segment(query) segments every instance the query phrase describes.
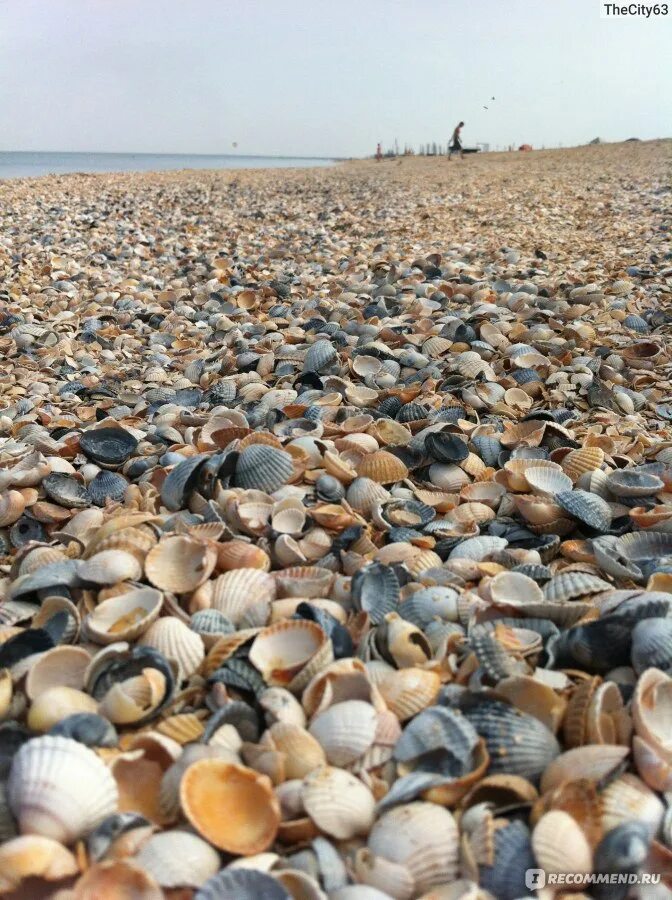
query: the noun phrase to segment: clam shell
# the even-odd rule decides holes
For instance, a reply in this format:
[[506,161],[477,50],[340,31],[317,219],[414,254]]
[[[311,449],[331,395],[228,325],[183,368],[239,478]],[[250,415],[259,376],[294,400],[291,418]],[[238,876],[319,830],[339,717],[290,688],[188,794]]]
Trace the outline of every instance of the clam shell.
[[25,835],[8,840],[0,846],[0,890],[3,894],[13,892],[19,888],[24,880],[35,878],[50,882],[59,881],[79,873],[79,867],[74,855],[57,841],[47,837],[35,835]]
[[669,672],[672,668],[672,619],[662,618],[648,618],[636,623],[632,633],[632,667],[638,675],[642,675],[645,670],[652,667],[662,671]]
[[440,679],[437,673],[421,668],[412,667],[399,670],[391,669],[377,681],[377,685],[387,706],[397,717],[402,722],[407,720],[434,703],[440,688]]
[[85,618],[85,628],[91,639],[100,644],[111,644],[120,640],[134,640],[144,633],[158,617],[163,604],[163,597],[160,591],[149,588],[138,588],[102,602]]
[[205,650],[202,638],[177,618],[171,616],[156,620],[143,634],[139,642],[140,645],[152,647],[162,653],[164,657],[175,662],[178,670],[178,681],[183,681],[195,672],[205,657]]
[[218,577],[213,584],[212,607],[223,615],[238,628],[250,628],[265,625],[269,619],[271,606],[276,594],[276,584],[272,576],[259,569],[253,568],[237,568]]
[[533,579],[521,573],[511,572],[502,572],[494,577],[489,585],[490,593],[493,602],[500,605],[524,606],[528,604],[539,604],[544,602],[544,595],[542,590]]
[[138,581],[142,574],[142,566],[134,555],[119,549],[100,551],[79,565],[79,576],[84,581],[102,585],[111,585],[126,581]]
[[562,572],[546,584],[543,589],[544,599],[550,603],[559,603],[602,592],[610,589],[610,584],[596,576],[585,573],[572,571],[573,572]]
[[37,732],[44,732],[49,730],[61,720],[75,713],[96,713],[98,706],[94,699],[82,691],[62,685],[49,688],[41,692],[32,703],[27,716],[27,723],[31,730]]
[[664,489],[664,481],[653,474],[632,469],[622,469],[609,473],[607,480],[607,486],[610,493],[615,497],[642,497],[651,496]]
[[584,780],[597,782],[610,775],[619,769],[629,755],[629,748],[624,746],[603,745],[589,745],[568,750],[555,758],[548,766],[542,776],[540,786],[542,793],[546,793],[566,782]]
[[326,766],[313,770],[303,781],[301,789],[301,802],[307,813],[321,832],[340,840],[344,840],[369,833],[374,819],[375,800],[369,789],[356,777],[342,769]]
[[571,479],[574,484],[583,474],[600,468],[604,461],[605,455],[603,450],[598,447],[586,447],[579,449],[570,451],[562,460],[562,466],[563,470]]
[[84,676],[91,659],[90,655],[83,647],[74,647],[62,645],[47,651],[34,662],[27,675],[25,685],[26,695],[32,701],[41,693],[55,686],[63,685],[80,691],[84,685]]
[[79,437],[79,448],[92,461],[103,467],[118,468],[134,453],[138,445],[137,439],[125,429],[118,427],[101,427],[86,431]]
[[314,622],[307,620],[289,620],[266,628],[255,638],[249,652],[249,660],[260,672],[269,686],[288,686],[302,671],[326,644],[330,644],[322,628]]
[[481,537],[470,538],[459,543],[449,554],[449,560],[463,559],[478,562],[484,559],[489,555],[504,549],[509,542],[505,539],[500,537],[480,536]]
[[91,748],[110,747],[116,747],[118,743],[118,735],[113,725],[100,715],[93,713],[82,712],[69,715],[61,719],[49,729],[49,734],[70,738]]
[[106,765],[92,751],[75,741],[64,737],[47,735],[30,740],[20,748],[13,760],[8,783],[9,802],[22,834],[37,834],[67,844],[86,834],[105,817],[116,810],[118,799],[116,784]]
[[310,724],[309,731],[324,750],[327,762],[333,766],[344,767],[356,761],[370,748],[376,735],[378,720],[376,711],[372,705],[358,700],[348,700],[335,704],[316,716]]
[[61,473],[51,473],[43,479],[42,486],[49,499],[69,509],[82,509],[89,506],[89,496],[85,486],[75,478]]
[[285,775],[287,779],[301,779],[320,766],[326,765],[327,761],[324,750],[314,735],[298,724],[280,721],[272,725],[266,735],[274,748],[285,755],[286,759],[285,768]]
[[219,853],[199,837],[188,832],[175,830],[153,835],[142,846],[133,861],[152,877],[161,887],[199,887],[218,872],[221,864]]
[[580,826],[572,816],[562,810],[552,810],[541,817],[532,834],[532,845],[537,864],[547,873],[562,874],[575,873],[588,876],[592,870],[592,850]]
[[75,900],[83,900],[90,897],[104,897],[108,900],[124,900],[128,897],[140,897],[144,900],[162,900],[163,893],[157,882],[141,869],[130,861],[122,859],[112,859],[91,865],[77,882],[75,890]]
[[370,478],[357,477],[349,484],[346,494],[346,499],[349,505],[356,511],[365,514],[369,513],[375,505],[389,498],[389,493],[383,486]]
[[612,513],[608,503],[596,495],[580,490],[573,490],[569,489],[555,493],[555,502],[576,519],[599,532],[604,532],[608,530],[611,524]]
[[[180,784],[180,802],[185,815],[196,831],[211,844],[229,853],[248,855],[265,851],[274,841],[280,820],[280,806],[273,792],[270,780],[251,769],[215,759],[204,759],[195,762],[186,769]],[[221,815],[221,809],[229,810],[226,817]]]
[[416,892],[425,892],[437,885],[451,882],[456,878],[458,867],[458,830],[452,815],[445,809],[432,803],[414,802],[409,804],[398,806],[386,812],[376,821],[369,835],[368,846],[373,855],[405,867],[412,874]]
[[186,536],[170,536],[161,540],[150,550],[145,560],[145,572],[149,581],[157,588],[175,593],[185,593],[194,590],[206,581],[214,569],[216,562],[216,552],[209,546]]
[[408,469],[400,459],[389,452],[384,450],[380,450],[373,453],[365,455],[356,467],[357,475],[371,480],[378,484],[384,485],[403,480],[408,474]]
[[665,808],[662,802],[655,793],[633,774],[625,773],[607,786],[600,795],[602,803],[602,821],[605,832],[626,821],[633,820],[646,825],[652,838],[658,831],[663,818]]
[[204,883],[194,896],[194,900],[261,900],[291,900],[291,896],[279,881],[264,872],[254,869],[234,868],[230,865]]
[[235,477],[235,482],[238,486],[248,490],[253,489],[273,493],[289,481],[292,476],[294,468],[291,455],[277,448],[259,444],[255,444],[245,448],[240,455],[236,464]]

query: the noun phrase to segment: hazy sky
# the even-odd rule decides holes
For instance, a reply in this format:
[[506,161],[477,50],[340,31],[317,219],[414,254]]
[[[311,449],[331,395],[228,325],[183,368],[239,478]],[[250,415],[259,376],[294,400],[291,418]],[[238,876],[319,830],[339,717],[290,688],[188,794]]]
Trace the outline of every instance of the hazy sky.
[[596,136],[605,140],[672,135],[672,0],[667,18],[609,20],[600,17],[600,0],[223,0],[0,0],[0,149],[221,153],[343,156],[371,154],[376,144],[445,142],[459,118],[465,119],[464,143],[490,142],[491,147],[528,142],[535,146],[584,143]]

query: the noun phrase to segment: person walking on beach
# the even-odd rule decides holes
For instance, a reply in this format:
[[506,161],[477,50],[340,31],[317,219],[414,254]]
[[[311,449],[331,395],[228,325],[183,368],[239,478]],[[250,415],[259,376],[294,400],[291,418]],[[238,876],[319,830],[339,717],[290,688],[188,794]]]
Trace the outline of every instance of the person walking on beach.
[[460,133],[464,124],[461,120],[454,130],[449,148],[449,162],[452,158],[453,154],[459,153],[461,158],[463,158],[463,151]]

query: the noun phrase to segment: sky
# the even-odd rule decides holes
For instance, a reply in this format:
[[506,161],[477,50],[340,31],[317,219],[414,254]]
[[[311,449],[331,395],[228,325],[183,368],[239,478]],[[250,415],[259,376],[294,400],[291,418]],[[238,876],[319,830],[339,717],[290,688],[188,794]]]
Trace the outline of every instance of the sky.
[[488,142],[492,149],[527,142],[537,147],[582,144],[598,136],[605,141],[672,136],[672,0],[667,18],[602,18],[599,0],[179,0],[0,0],[0,150],[357,156],[373,154],[376,145],[445,143],[461,118],[465,147]]

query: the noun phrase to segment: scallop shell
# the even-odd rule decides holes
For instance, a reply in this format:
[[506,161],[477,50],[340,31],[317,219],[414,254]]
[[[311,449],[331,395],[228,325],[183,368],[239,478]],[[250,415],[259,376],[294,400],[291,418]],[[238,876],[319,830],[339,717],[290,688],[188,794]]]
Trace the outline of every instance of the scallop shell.
[[277,448],[259,444],[255,444],[245,448],[240,455],[236,464],[235,477],[235,482],[239,487],[264,491],[271,494],[288,482],[292,476],[294,469],[291,455]]
[[218,577],[213,584],[212,607],[224,615],[238,628],[250,628],[265,625],[270,615],[271,606],[276,594],[276,584],[272,576],[259,569],[253,568],[237,568]]
[[49,688],[41,692],[31,704],[27,718],[27,723],[30,729],[35,732],[46,732],[63,719],[77,713],[97,713],[98,703],[91,697],[82,691],[62,685]]
[[375,505],[389,499],[389,492],[381,485],[370,478],[356,477],[349,485],[346,494],[346,499],[349,505],[356,511],[365,514],[369,513]]
[[[280,821],[280,807],[268,778],[248,768],[232,764],[216,759],[205,759],[195,762],[186,769],[180,784],[180,802],[186,817],[199,834],[211,844],[226,852],[241,855],[250,855],[265,851],[274,841]],[[223,808],[228,811],[226,816],[220,815]]]
[[117,809],[118,794],[115,782],[107,767],[94,752],[73,740],[64,737],[47,735],[30,740],[19,749],[13,760],[8,783],[8,794],[11,807],[22,834],[37,834],[68,844],[87,833],[106,816]]
[[411,667],[398,670],[391,669],[376,683],[387,706],[397,717],[402,722],[408,720],[424,709],[432,705],[435,701],[440,688],[440,679],[438,673],[417,667]]
[[340,840],[344,840],[368,833],[374,820],[375,800],[371,792],[358,778],[342,769],[325,766],[312,771],[303,781],[301,789],[301,800],[303,807],[317,827],[324,833]]
[[120,427],[102,427],[87,430],[80,436],[79,447],[84,454],[94,462],[103,467],[110,468],[116,468],[122,465],[135,451],[138,445],[137,439],[128,431]]
[[361,757],[373,745],[378,723],[377,713],[373,706],[359,700],[348,700],[331,706],[326,710],[315,717],[310,726],[309,731],[325,751],[327,762],[332,765],[341,767],[349,765]]
[[604,461],[605,455],[603,450],[598,447],[583,447],[583,448],[571,451],[562,459],[562,466],[563,470],[571,479],[574,484],[583,474],[600,468]]
[[664,482],[654,474],[633,469],[622,469],[611,472],[607,479],[607,486],[610,493],[615,497],[622,497],[626,498],[651,496],[664,489]]
[[60,881],[79,873],[79,867],[74,855],[57,841],[50,838],[36,835],[25,835],[8,840],[0,846],[0,892],[4,894],[18,890],[24,880],[35,878],[50,882]]
[[470,560],[476,562],[483,560],[489,555],[504,549],[509,542],[505,539],[500,537],[480,536],[465,540],[458,544],[449,554],[449,560]]
[[163,604],[163,597],[160,591],[149,588],[138,588],[101,602],[85,619],[85,627],[91,639],[100,644],[110,644],[122,640],[134,640],[144,633],[158,617]]
[[172,888],[179,887],[199,887],[218,872],[221,865],[219,853],[199,837],[188,832],[175,830],[152,835],[142,846],[133,861],[152,877],[162,887]]
[[254,640],[249,652],[249,660],[261,673],[268,685],[281,687],[290,685],[293,681],[319,652],[329,642],[322,628],[314,622],[307,620],[289,620],[265,628]]
[[222,613],[217,610],[208,608],[199,611],[193,614],[190,620],[189,625],[194,632],[200,636],[206,649],[211,649],[220,637],[234,633],[236,629],[232,622]]
[[499,605],[507,605],[523,607],[528,604],[541,604],[544,600],[543,591],[533,579],[521,573],[513,572],[503,572],[494,576],[489,585],[490,596],[493,602]]
[[55,686],[66,686],[80,691],[84,685],[84,676],[91,659],[90,655],[83,647],[74,647],[62,645],[47,651],[34,662],[27,675],[25,685],[26,695],[32,701],[43,692]]
[[267,572],[271,569],[271,562],[267,553],[261,548],[251,543],[239,540],[231,540],[217,545],[217,569],[224,572],[230,571],[242,568],[252,568]]
[[215,550],[205,544],[186,536],[171,536],[163,539],[150,550],[145,560],[145,571],[148,579],[155,587],[175,593],[185,593],[194,590],[206,581],[214,569],[217,557]]
[[356,467],[357,475],[371,480],[379,484],[385,485],[400,481],[407,477],[408,469],[400,459],[389,452],[384,450],[380,450],[373,453],[365,455]]
[[290,779],[302,779],[317,767],[325,765],[327,761],[324,750],[314,736],[299,725],[286,722],[277,722],[264,734],[263,744],[269,743],[272,747],[285,755],[285,778]]
[[580,490],[571,490],[561,491],[555,494],[555,501],[567,512],[576,519],[598,532],[604,532],[608,530],[611,524],[612,513],[609,504],[597,495]]
[[540,784],[541,792],[546,793],[566,782],[584,780],[597,782],[611,775],[619,769],[629,755],[629,748],[624,746],[604,745],[588,745],[566,751],[552,760],[544,772]]
[[196,633],[175,617],[158,618],[144,633],[139,641],[140,645],[152,647],[162,653],[164,657],[175,662],[178,670],[178,681],[183,681],[195,672],[205,657],[205,649],[202,639]]
[[458,830],[451,813],[436,804],[423,802],[415,802],[398,806],[384,813],[375,823],[368,837],[368,848],[375,856],[406,867],[413,877],[416,892],[422,893],[437,885],[454,881],[458,868]]
[[262,871],[256,869],[236,868],[232,864],[207,881],[194,896],[194,900],[261,900],[291,900],[291,896],[279,881]]
[[134,555],[119,549],[100,551],[81,563],[78,572],[83,581],[101,585],[111,585],[126,581],[138,581],[142,574],[142,566]]
[[546,873],[563,874],[575,873],[579,875],[589,875],[592,870],[592,850],[580,826],[572,816],[562,810],[552,810],[541,817],[534,829],[532,836],[532,845],[537,863]]
[[561,572],[544,585],[543,592],[546,601],[552,603],[558,603],[610,590],[611,584],[597,577],[583,572],[571,571],[569,572]]
[[632,820],[640,822],[646,825],[652,837],[659,831],[665,808],[659,797],[636,776],[626,772],[608,785],[602,792],[600,796],[602,804],[602,821],[605,832],[626,821]]

